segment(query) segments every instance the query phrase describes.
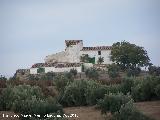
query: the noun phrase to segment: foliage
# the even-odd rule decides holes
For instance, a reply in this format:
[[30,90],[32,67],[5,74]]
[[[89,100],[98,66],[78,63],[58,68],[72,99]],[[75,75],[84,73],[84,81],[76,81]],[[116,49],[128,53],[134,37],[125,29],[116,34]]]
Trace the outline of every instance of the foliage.
[[37,73],[45,73],[45,68],[41,68],[41,67],[37,69]]
[[27,114],[31,115],[35,117],[34,114],[38,115],[42,115],[41,116],[42,119],[45,114],[54,113],[58,111],[60,111],[62,114],[62,107],[57,103],[56,103],[52,97],[45,99],[44,95],[42,93],[40,88],[36,86],[32,86],[32,87],[28,85],[21,85],[13,87],[10,86],[6,88],[2,91],[2,94],[0,100],[2,107],[1,105],[1,110],[12,110],[21,114]]
[[160,67],[153,66],[149,66],[148,71],[149,69],[149,74],[153,75],[158,76],[160,75]]
[[76,106],[91,105],[95,105],[99,99],[102,99],[106,93],[107,94],[111,92],[109,92],[110,88],[104,85],[102,85],[94,81],[90,80],[77,80],[79,81],[75,81],[69,85],[65,87],[64,93],[61,93],[60,99],[60,103],[64,105],[65,106]]
[[[64,74],[60,74],[56,75],[55,79],[54,83],[55,82],[56,87],[58,91],[64,91],[65,86],[66,86],[72,82],[73,82],[73,79],[69,77],[71,77],[72,75],[70,73],[66,73]],[[70,75],[71,75],[71,76],[70,76]]]
[[54,79],[56,75],[56,74],[52,72],[50,72],[43,74],[40,78],[40,80],[54,80]]
[[155,92],[158,98],[160,99],[160,84],[158,84],[155,88]]
[[93,68],[90,68],[86,70],[85,73],[88,78],[96,80],[97,78],[98,80],[99,74],[97,70]]
[[109,77],[113,79],[119,76],[119,72],[120,70],[119,66],[115,64],[110,64],[112,65],[108,65],[107,70],[108,68],[108,73]]
[[110,120],[153,120],[149,118],[139,111],[137,110],[133,104],[133,101],[129,101],[128,103],[122,105],[119,111],[118,111],[114,114],[112,119]]
[[87,63],[91,63],[95,64],[95,57],[92,58],[91,56],[90,58],[88,54],[85,54],[80,57],[81,62]]
[[70,72],[74,77],[77,75],[77,70],[75,69],[71,69]]
[[62,93],[62,95],[60,99],[60,103],[61,103],[65,106],[75,106],[86,105],[85,95],[84,95],[86,87],[87,87],[87,82],[82,80],[78,80],[80,81],[75,81],[71,84],[67,86],[66,87],[64,93]]
[[125,41],[121,41],[123,42],[118,42],[113,44],[112,46],[111,55],[111,60],[121,66],[122,69],[128,69],[130,67],[135,67],[133,68],[146,66],[148,65],[150,60],[147,54],[147,51],[142,47],[136,45]]
[[129,77],[134,76],[138,76],[140,74],[141,70],[139,67],[133,68],[135,67],[131,67],[127,69],[127,76]]
[[116,112],[120,110],[121,106],[121,105],[125,104],[131,100],[131,97],[127,95],[127,96],[120,93],[118,94],[110,94],[106,95],[108,94],[105,95],[104,99],[100,99],[98,103],[98,105],[101,110],[102,114],[106,113],[107,112],[115,113]]
[[155,85],[156,87],[159,83],[160,85],[160,77],[156,77],[148,76],[148,77],[138,80],[134,81],[134,85],[131,90],[131,94],[134,100],[137,101],[144,101],[148,100],[157,99],[157,96],[155,92]]
[[106,86],[98,84],[98,83],[91,81],[87,81],[87,86],[85,92],[85,96],[87,105],[95,105],[99,99],[100,99],[104,98],[105,94],[109,91],[106,90],[108,90]]
[[132,78],[127,77],[123,78],[121,85],[121,87],[122,93],[126,95],[127,93],[131,93],[131,89],[134,85],[134,79]]
[[97,62],[98,64],[102,64],[104,61],[104,57],[99,57]]
[[4,76],[0,75],[0,81],[3,80],[7,81],[6,80],[8,79]]
[[6,77],[1,75],[0,78],[0,88],[5,88],[6,86],[6,82],[7,78]]
[[29,74],[28,77],[29,80],[39,80],[39,77],[35,76],[37,75]]

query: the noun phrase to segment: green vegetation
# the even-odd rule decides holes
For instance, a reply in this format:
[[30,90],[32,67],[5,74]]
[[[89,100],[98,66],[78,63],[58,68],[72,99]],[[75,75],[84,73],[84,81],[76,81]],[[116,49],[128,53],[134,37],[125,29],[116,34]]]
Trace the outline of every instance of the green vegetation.
[[104,61],[104,57],[99,57],[97,62],[98,64],[102,64]]
[[129,101],[128,103],[121,105],[121,106],[120,110],[113,114],[113,116],[111,120],[154,120],[150,118],[144,115],[144,114],[137,110],[133,104],[133,101]]
[[148,65],[150,60],[147,54],[147,51],[142,47],[140,47],[125,41],[121,41],[123,42],[118,42],[113,44],[112,46],[111,55],[111,60],[121,66],[121,68],[126,69],[131,68],[129,67],[133,67],[133,68],[146,66]]
[[95,64],[95,57],[89,57],[89,55],[87,54],[83,55],[80,57],[81,62],[87,63],[91,63]]
[[99,100],[98,102],[98,106],[101,110],[102,114],[103,113],[111,112],[112,114],[120,110],[121,106],[124,104],[128,103],[131,99],[131,97],[129,96],[124,95],[120,93],[118,94],[108,94],[108,95],[106,94],[104,98],[104,99]]
[[160,74],[160,67],[153,66],[149,66],[148,71],[149,69],[149,74],[156,76],[159,76]]
[[118,77],[119,75],[120,70],[119,66],[115,64],[110,64],[112,65],[108,65],[107,70],[108,68],[108,74],[111,79],[114,79]]
[[37,73],[45,73],[45,68],[38,68],[37,71]]
[[97,70],[93,68],[90,68],[86,70],[85,73],[87,77],[87,78],[95,80],[98,79],[99,75],[98,71]]
[[[8,80],[4,76],[0,76],[0,111],[13,111],[17,113],[24,114],[29,114],[35,117],[31,118],[20,118],[23,119],[32,119],[37,120],[41,119],[48,120],[54,120],[65,119],[63,118],[46,118],[43,116],[47,114],[54,115],[63,114],[63,107],[72,106],[88,106],[96,105],[101,110],[103,114],[111,113],[112,117],[111,120],[150,120],[150,119],[137,110],[133,104],[133,101],[139,101],[160,100],[160,67],[152,66],[149,67],[149,73],[144,76],[138,76],[141,72],[141,67],[150,65],[149,62],[150,61],[146,51],[141,47],[134,45],[124,41],[113,44],[111,54],[111,60],[115,63],[108,66],[108,74],[111,79],[112,83],[106,84],[105,85],[100,82],[101,72],[105,73],[105,71],[101,71],[94,68],[84,70],[84,66],[82,64],[82,68],[86,75],[87,79],[83,80],[77,80],[77,70],[73,69],[66,73],[56,74],[51,72],[45,73],[44,68],[37,68],[38,75],[28,75],[28,81],[23,81],[18,78],[14,76]],[[81,56],[81,61],[87,63],[95,63],[95,58],[91,58],[87,55]],[[98,60],[98,64],[102,64],[104,60],[101,56]],[[39,114],[40,116],[38,119],[34,114]],[[113,82],[119,79],[119,82],[115,83]]]
[[62,106],[57,103],[52,97],[46,98],[44,96],[40,88],[36,86],[30,87],[32,86],[26,85],[20,85],[13,87],[9,86],[3,90],[1,95],[0,98],[0,105],[1,110],[12,110],[15,112],[17,112],[23,114],[31,115],[31,116],[36,118],[38,116],[34,116],[34,114],[39,115],[40,115],[40,118],[44,118],[45,113],[46,114],[53,113],[57,113],[58,111],[62,114],[63,113],[62,108]]

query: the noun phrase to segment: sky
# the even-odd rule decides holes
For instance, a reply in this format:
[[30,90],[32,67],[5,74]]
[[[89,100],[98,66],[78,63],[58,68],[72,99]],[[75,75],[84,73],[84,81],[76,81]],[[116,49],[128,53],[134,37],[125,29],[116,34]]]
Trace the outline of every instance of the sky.
[[136,45],[144,47],[147,51],[152,63],[155,65],[160,66],[160,47],[159,49],[160,41],[160,0],[0,0],[0,68],[0,74],[8,77],[13,76],[17,69],[26,69],[31,67],[35,63],[44,62],[44,59],[47,55],[62,51],[66,48],[64,42],[66,40],[83,40],[85,46],[99,46],[104,45],[108,46],[114,44],[112,43],[119,42],[125,40]]

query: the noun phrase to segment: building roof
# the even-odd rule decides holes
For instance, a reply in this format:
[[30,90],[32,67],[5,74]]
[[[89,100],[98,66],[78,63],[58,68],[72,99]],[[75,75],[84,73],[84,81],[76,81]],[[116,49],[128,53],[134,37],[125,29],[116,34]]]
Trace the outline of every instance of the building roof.
[[19,69],[15,71],[17,72],[16,73],[29,72],[29,69]]
[[81,66],[81,63],[37,63],[31,66],[33,67],[30,68],[34,68],[45,67],[53,67],[57,68],[70,67],[77,67]]
[[97,46],[95,47],[83,47],[82,51],[86,51],[95,50],[111,50],[112,46]]
[[82,40],[65,40],[66,46],[70,45],[74,45],[79,44],[77,43],[84,41]]

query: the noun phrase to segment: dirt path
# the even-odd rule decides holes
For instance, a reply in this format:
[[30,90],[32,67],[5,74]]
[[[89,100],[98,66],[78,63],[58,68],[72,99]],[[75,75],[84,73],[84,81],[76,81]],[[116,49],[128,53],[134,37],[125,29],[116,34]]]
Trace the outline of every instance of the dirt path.
[[151,117],[157,120],[160,120],[160,101],[153,101],[151,102],[143,102],[135,103],[136,107],[146,115]]

